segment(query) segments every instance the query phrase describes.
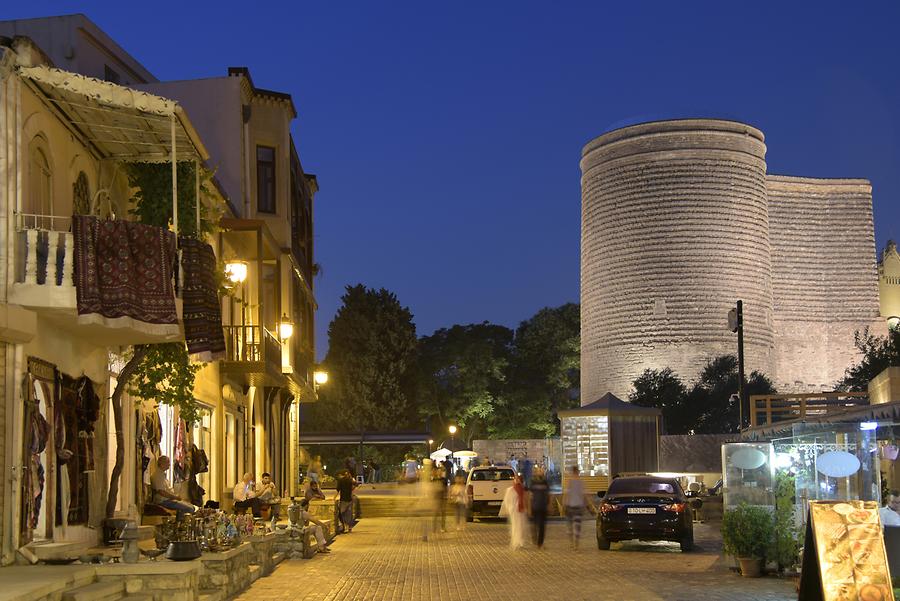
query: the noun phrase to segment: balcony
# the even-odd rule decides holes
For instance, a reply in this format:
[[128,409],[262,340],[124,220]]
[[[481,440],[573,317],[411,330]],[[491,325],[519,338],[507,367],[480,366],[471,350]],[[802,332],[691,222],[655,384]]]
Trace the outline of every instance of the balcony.
[[10,266],[14,269],[15,279],[9,291],[8,304],[21,306],[34,311],[62,329],[82,337],[88,338],[100,345],[115,346],[169,342],[183,339],[181,299],[175,298],[176,310],[178,315],[179,333],[162,335],[151,333],[125,324],[115,327],[105,324],[79,322],[74,274],[74,237],[69,227],[71,218],[67,217],[19,214],[14,251],[14,260]]
[[276,336],[266,328],[258,325],[238,325],[236,326],[225,326],[226,356],[221,365],[222,372],[256,386],[279,386],[284,384],[282,373],[282,347]]

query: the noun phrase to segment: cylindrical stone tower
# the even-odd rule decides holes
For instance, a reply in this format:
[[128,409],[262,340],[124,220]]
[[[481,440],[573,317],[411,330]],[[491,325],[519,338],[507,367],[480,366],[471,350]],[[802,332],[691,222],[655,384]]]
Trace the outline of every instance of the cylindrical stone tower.
[[633,380],[648,368],[672,368],[686,383],[695,378],[711,357],[737,353],[737,336],[727,329],[727,314],[738,299],[743,300],[746,370],[771,373],[773,340],[771,258],[769,239],[764,135],[759,130],[738,122],[694,119],[646,123],[612,131],[586,144],[582,154],[581,313],[581,403],[588,404],[609,391],[624,399],[631,393]]

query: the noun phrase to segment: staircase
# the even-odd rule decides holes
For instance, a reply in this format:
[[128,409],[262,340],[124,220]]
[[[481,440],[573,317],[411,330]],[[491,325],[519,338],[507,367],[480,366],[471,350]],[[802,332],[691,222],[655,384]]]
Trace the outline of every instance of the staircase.
[[419,502],[419,498],[415,496],[397,495],[359,495],[361,518],[390,517],[395,517],[406,518],[412,515]]
[[93,582],[64,592],[62,596],[62,601],[153,601],[152,595],[134,594],[126,594],[124,581],[117,580]]

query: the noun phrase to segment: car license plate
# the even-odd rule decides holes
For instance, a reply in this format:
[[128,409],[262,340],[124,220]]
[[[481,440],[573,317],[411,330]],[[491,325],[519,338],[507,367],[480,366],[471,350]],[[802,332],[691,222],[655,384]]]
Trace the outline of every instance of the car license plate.
[[656,508],[650,507],[630,507],[626,509],[628,514],[656,514]]
[[491,506],[497,506],[501,505],[501,501],[489,501],[487,504]]

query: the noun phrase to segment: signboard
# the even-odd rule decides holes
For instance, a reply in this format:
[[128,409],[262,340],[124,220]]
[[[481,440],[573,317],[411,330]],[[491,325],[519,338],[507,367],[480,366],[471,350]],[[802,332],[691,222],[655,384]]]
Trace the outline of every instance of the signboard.
[[894,601],[877,503],[870,501],[809,501],[809,514],[803,558],[799,601]]

